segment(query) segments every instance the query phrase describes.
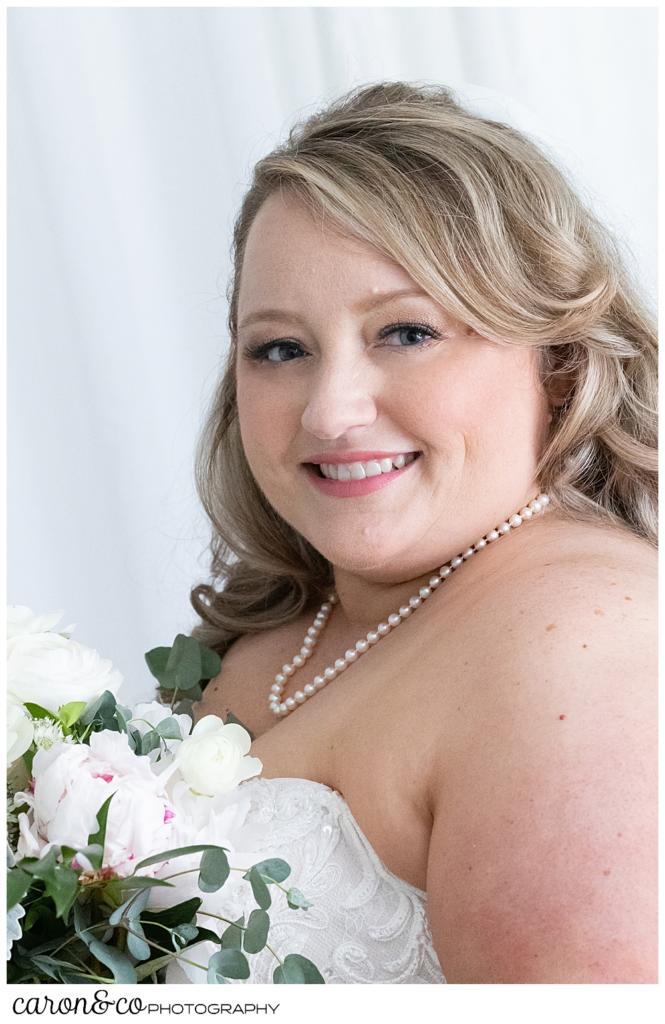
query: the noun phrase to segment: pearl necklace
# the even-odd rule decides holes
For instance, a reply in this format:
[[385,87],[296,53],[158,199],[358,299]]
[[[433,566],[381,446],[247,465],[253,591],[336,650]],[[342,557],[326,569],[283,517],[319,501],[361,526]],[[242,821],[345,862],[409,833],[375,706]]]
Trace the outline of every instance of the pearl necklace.
[[294,656],[291,663],[284,665],[270,688],[269,705],[271,712],[277,717],[284,717],[307,700],[393,630],[427,599],[437,587],[474,554],[543,510],[550,502],[549,495],[541,493],[518,512],[514,514],[465,551],[440,568],[429,580],[428,585],[421,587],[417,595],[410,597],[408,602],[360,640],[340,658],[291,697],[282,700],[284,688],[288,678],[301,668],[312,654],[321,633],[338,598],[334,592],[329,594],[328,601],[324,602],[308,630],[299,653]]

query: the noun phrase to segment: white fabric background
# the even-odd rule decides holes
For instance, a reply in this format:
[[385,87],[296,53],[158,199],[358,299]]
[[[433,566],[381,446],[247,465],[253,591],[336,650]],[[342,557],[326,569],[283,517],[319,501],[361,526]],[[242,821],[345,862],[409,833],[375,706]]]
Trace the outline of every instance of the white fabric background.
[[636,275],[655,305],[656,79],[656,14],[654,8],[216,8],[38,8],[9,10],[9,464],[9,602],[44,610],[64,608],[63,624],[77,622],[76,638],[111,658],[125,677],[124,699],[146,698],[153,691],[142,653],[191,628],[196,620],[188,602],[189,587],[207,575],[207,528],[194,493],[192,469],[195,442],[227,343],[224,324],[232,223],[253,163],[283,136],[294,120],[356,85],[387,78],[475,84],[507,97],[497,99],[555,146],[601,215],[626,239]]

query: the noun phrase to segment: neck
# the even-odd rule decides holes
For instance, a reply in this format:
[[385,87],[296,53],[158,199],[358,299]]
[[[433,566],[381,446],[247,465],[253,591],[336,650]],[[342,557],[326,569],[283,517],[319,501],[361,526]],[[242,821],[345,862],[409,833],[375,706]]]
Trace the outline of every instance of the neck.
[[[360,573],[336,567],[334,571],[334,589],[339,601],[333,614],[337,627],[342,629],[345,635],[359,637],[376,628],[379,623],[408,603],[440,568],[475,545],[481,536],[486,536],[492,528],[487,526],[470,537],[468,523],[466,529],[452,530],[444,543],[438,545],[422,558],[413,558],[410,563],[398,567]],[[534,533],[539,534],[541,521],[551,518],[551,511],[547,508],[517,528],[511,529],[509,534],[489,543],[466,560],[459,568],[470,583],[475,577],[485,577],[499,569],[509,549],[510,562],[514,560],[523,546],[535,541]]]

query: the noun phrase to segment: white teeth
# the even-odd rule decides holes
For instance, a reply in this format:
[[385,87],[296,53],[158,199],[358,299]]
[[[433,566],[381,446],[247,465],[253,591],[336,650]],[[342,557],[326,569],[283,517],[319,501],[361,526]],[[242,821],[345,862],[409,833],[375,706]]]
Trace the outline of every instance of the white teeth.
[[320,464],[320,470],[324,476],[332,479],[345,481],[352,480],[360,480],[368,477],[372,477],[391,472],[395,469],[401,469],[416,458],[416,453],[398,454],[394,457],[377,460],[371,460],[367,462]]

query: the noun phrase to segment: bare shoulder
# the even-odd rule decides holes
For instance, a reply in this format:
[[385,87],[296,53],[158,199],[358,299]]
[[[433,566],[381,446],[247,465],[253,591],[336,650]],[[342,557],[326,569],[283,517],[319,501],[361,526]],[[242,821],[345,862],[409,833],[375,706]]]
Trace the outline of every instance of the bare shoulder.
[[[204,691],[202,699],[194,708],[194,716],[196,720],[207,714],[214,714],[226,717],[230,712],[249,728],[254,736],[259,736],[274,724],[274,718],[267,709],[267,696],[277,668],[292,657],[296,637],[300,638],[306,628],[300,618],[292,622],[257,633],[244,634],[234,641],[224,656],[220,674],[208,684]],[[312,624],[310,615],[306,625]]]
[[433,825],[428,864],[428,901],[435,944],[453,982],[652,982],[656,980],[657,772],[656,580],[653,550],[620,536],[581,533],[573,530],[543,560],[542,551],[517,575],[497,580],[478,612],[487,648],[469,658],[468,704],[459,716],[457,749],[453,741],[433,778]]

